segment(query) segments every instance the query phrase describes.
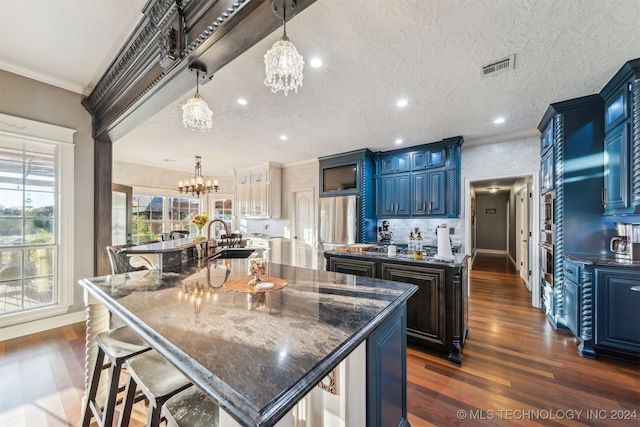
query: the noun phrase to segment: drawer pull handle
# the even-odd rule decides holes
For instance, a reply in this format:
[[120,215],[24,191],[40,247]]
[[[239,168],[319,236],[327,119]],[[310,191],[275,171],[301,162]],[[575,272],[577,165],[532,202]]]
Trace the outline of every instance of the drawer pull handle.
[[632,286],[630,289],[633,291],[640,292],[640,286]]

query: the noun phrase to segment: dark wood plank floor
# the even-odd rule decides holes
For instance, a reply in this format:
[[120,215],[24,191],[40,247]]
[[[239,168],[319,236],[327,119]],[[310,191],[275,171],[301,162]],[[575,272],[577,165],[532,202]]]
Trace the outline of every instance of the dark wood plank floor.
[[[638,366],[607,360],[592,360],[580,357],[577,352],[578,340],[570,334],[554,331],[541,311],[531,307],[531,294],[506,256],[500,255],[479,254],[476,258],[470,277],[469,334],[463,349],[463,368],[458,368],[448,364],[446,360],[410,349],[408,353],[408,404],[409,420],[412,426],[487,425],[640,425],[640,370]],[[634,419],[617,420],[618,415]]]
[[[577,355],[577,340],[569,334],[554,331],[540,311],[530,307],[530,294],[504,255],[478,255],[470,277],[470,332],[463,351],[464,363],[462,368],[453,367],[444,359],[413,349],[408,350],[408,413],[412,426],[485,425],[638,425],[640,414],[640,370],[638,366],[605,360],[588,360]],[[84,324],[77,324],[0,343],[0,427],[78,426],[84,382]],[[142,406],[136,412],[138,426],[144,417]],[[614,420],[616,416],[634,416],[636,420]]]

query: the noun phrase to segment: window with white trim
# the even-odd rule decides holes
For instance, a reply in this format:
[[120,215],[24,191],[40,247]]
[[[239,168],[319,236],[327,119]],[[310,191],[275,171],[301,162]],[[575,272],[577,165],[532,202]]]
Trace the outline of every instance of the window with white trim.
[[171,231],[180,230],[186,230],[195,235],[197,231],[196,227],[191,222],[194,216],[200,212],[201,201],[197,199],[134,194],[132,205],[132,239],[133,243],[138,244],[156,240],[158,241],[162,240],[162,235]]
[[6,325],[64,313],[73,302],[73,249],[71,245],[73,233],[73,130],[0,114],[0,317]]

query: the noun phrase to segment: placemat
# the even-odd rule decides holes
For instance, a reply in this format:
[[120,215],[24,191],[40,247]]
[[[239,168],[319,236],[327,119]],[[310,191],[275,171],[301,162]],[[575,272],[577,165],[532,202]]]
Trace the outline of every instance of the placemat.
[[227,290],[233,290],[246,293],[258,293],[270,291],[280,289],[287,285],[289,282],[283,279],[270,276],[261,276],[261,280],[264,282],[269,282],[274,284],[273,288],[265,289],[257,289],[255,285],[250,285],[248,282],[252,280],[254,276],[247,276],[247,277],[239,279],[227,281],[223,284]]

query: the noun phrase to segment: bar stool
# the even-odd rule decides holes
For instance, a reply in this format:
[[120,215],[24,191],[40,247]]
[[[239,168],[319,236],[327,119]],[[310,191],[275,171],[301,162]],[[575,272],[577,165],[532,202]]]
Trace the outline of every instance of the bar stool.
[[147,422],[147,427],[156,427],[160,425],[162,407],[166,401],[178,393],[192,386],[190,380],[155,350],[151,351],[126,359],[125,368],[129,374],[129,378],[126,384],[124,402],[119,421],[118,427],[128,427],[137,387],[139,388],[150,404]]
[[195,386],[182,391],[171,398],[164,404],[162,411],[162,416],[166,419],[167,427],[219,427],[219,406],[213,401],[203,392]]
[[[124,362],[129,358],[146,352],[151,349],[147,343],[135,334],[132,330],[125,326],[113,329],[97,335],[96,339],[98,346],[98,350],[89,385],[89,390],[83,410],[82,419],[82,427],[88,427],[93,416],[101,427],[112,427],[117,394],[125,388],[119,386],[120,373]],[[109,386],[105,404],[102,408],[96,401],[97,392],[102,371],[109,368]],[[105,357],[109,360],[105,363]]]

